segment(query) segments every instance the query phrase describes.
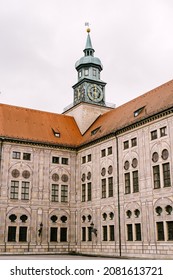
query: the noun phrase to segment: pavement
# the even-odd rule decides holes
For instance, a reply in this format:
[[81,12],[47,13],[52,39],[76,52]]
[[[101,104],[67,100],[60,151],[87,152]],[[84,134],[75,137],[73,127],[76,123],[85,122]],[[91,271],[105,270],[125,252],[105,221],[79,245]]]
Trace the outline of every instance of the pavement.
[[62,255],[58,254],[52,255],[44,255],[38,254],[40,255],[0,255],[0,260],[107,260],[114,259],[116,258],[106,257],[94,256],[76,255]]

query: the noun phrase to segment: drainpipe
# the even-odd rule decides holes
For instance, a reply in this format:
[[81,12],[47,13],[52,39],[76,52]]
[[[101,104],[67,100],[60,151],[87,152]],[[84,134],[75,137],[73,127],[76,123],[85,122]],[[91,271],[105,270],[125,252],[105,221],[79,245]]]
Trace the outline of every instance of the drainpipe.
[[117,190],[118,206],[118,222],[119,238],[119,254],[121,258],[121,224],[120,209],[120,197],[119,182],[119,153],[118,138],[119,137],[115,136],[116,138],[116,147],[117,163]]

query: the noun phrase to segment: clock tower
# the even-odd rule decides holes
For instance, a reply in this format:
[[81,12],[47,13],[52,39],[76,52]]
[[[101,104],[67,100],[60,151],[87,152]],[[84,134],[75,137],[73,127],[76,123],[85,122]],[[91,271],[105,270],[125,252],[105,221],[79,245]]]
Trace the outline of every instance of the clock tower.
[[94,56],[94,52],[95,52],[92,46],[90,35],[90,30],[88,27],[87,31],[88,35],[87,36],[86,45],[84,51],[84,56],[77,61],[75,65],[75,67],[78,73],[78,82],[73,86],[74,92],[74,105],[79,104],[77,103],[83,102],[95,104],[103,106],[105,106],[105,87],[106,83],[101,80],[100,77],[100,72],[102,71],[103,67],[99,58],[95,57]]
[[64,113],[66,115],[73,116],[82,134],[84,134],[87,130],[94,122],[99,116],[113,109],[112,104],[107,105],[105,101],[105,87],[106,83],[100,79],[100,73],[103,69],[100,59],[94,56],[94,50],[92,46],[90,35],[90,30],[88,27],[87,32],[87,36],[86,45],[84,51],[84,56],[77,61],[75,65],[78,75],[78,79],[77,83],[73,87],[73,104],[65,108]]

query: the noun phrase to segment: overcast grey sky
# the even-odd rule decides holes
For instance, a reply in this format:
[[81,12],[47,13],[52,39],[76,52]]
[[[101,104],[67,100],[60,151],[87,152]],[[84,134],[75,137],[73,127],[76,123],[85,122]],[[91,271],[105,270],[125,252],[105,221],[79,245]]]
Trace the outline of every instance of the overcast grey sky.
[[167,0],[66,0],[0,0],[0,103],[4,103],[14,105],[48,111],[61,113],[63,108],[73,102],[73,92],[72,87],[77,81],[77,73],[74,66],[76,61],[82,56],[87,36],[85,22],[90,22],[92,44],[95,50],[95,55],[101,59],[104,68],[101,74],[101,79],[106,82],[106,101],[114,103],[118,106],[172,79],[173,69],[173,0]]

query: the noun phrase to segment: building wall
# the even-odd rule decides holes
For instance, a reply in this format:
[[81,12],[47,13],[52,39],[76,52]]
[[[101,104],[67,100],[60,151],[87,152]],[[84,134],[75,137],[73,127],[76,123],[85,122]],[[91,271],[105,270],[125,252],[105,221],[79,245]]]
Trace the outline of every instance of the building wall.
[[[1,206],[1,211],[0,248],[1,252],[21,252],[25,251],[29,252],[60,251],[68,251],[68,241],[75,239],[73,231],[71,227],[71,219],[70,206],[74,209],[75,201],[75,152],[66,151],[37,147],[32,147],[24,145],[20,145],[4,143],[2,149],[1,172],[2,173],[0,202]],[[27,227],[27,242],[23,242],[19,241],[19,233],[20,227]],[[58,201],[52,201],[51,188],[52,184],[59,186]],[[8,234],[9,226],[16,227],[16,240],[13,242],[8,240]],[[57,242],[50,242],[50,227],[57,228]],[[60,241],[60,234],[61,228],[67,228],[67,242]],[[18,195],[13,193],[11,195],[11,187],[15,182],[19,186]],[[61,189],[64,185],[68,187],[67,194],[61,198]],[[29,186],[29,195],[27,190],[23,191],[22,186],[25,181]],[[24,153],[30,154],[30,160],[23,159]],[[59,163],[52,163],[53,156],[59,158]],[[20,158],[13,159],[13,152],[17,153],[18,157],[20,152]],[[40,237],[38,233],[41,222],[43,225]],[[67,159],[69,164],[62,164],[62,159]],[[22,215],[26,215],[27,219],[24,221],[20,220]],[[57,219],[54,223],[51,219],[52,216],[56,216]],[[66,221],[60,219],[64,216],[67,218]],[[9,220],[12,214],[13,220]],[[22,194],[22,192],[26,192],[26,194]],[[13,197],[16,195],[19,197]],[[16,216],[14,221],[14,215]],[[66,200],[66,195],[68,196]]]
[[[173,116],[157,120],[148,124],[123,133],[78,151],[63,150],[51,148],[10,143],[2,143],[1,170],[0,205],[1,210],[0,221],[0,252],[20,253],[25,252],[35,253],[46,252],[71,252],[128,257],[173,258],[172,226],[173,218],[173,176],[173,157],[172,153],[173,141]],[[18,199],[10,199],[12,181],[19,181],[19,194]],[[59,185],[59,196],[58,201],[52,201],[52,184]],[[8,241],[8,235],[9,227],[16,227],[16,242]],[[27,196],[27,192],[22,194],[22,182],[29,182],[29,199],[21,199],[21,195]],[[68,186],[68,198],[66,202],[61,201],[61,189],[64,185]],[[27,227],[27,242],[21,241],[20,227]],[[13,152],[20,152],[20,158],[12,159]],[[24,153],[31,155],[29,160],[23,159]],[[159,174],[153,174],[156,166],[159,166]],[[155,136],[157,131],[157,139],[151,140],[151,134]],[[40,223],[44,224],[39,237]],[[59,158],[59,162],[52,163],[53,157],[55,161]],[[67,227],[67,237],[64,232]],[[127,172],[129,177],[125,179]],[[50,232],[52,229],[52,237]]]

